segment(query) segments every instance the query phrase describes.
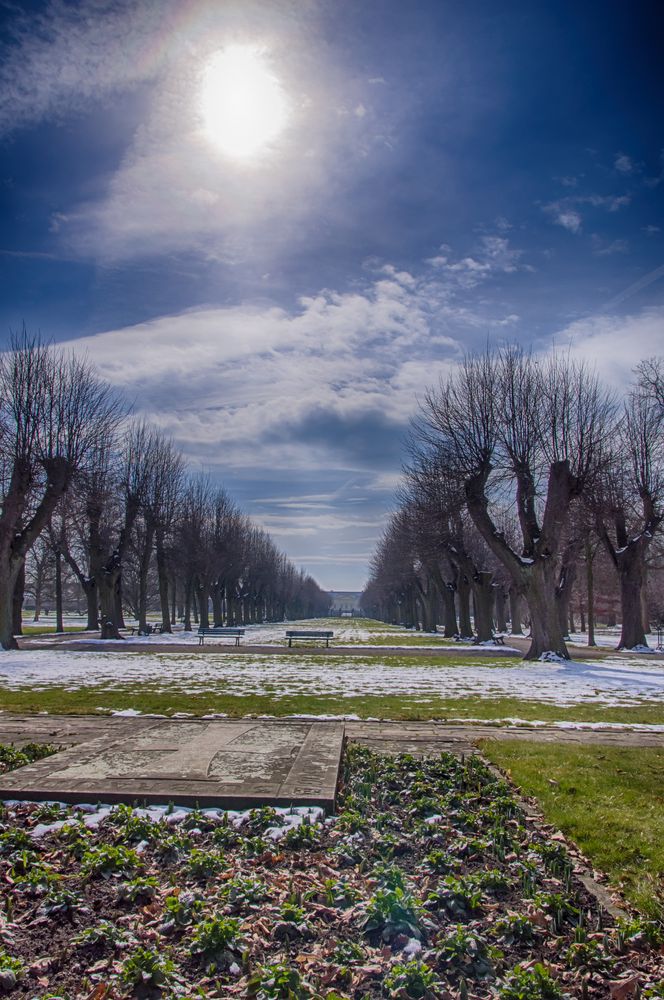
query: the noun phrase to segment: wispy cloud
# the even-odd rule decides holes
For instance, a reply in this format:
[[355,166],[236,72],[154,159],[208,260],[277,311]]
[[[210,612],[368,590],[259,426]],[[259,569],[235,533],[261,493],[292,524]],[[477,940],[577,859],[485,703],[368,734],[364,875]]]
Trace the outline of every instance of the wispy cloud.
[[615,213],[628,206],[631,202],[631,194],[626,193],[618,195],[601,195],[597,194],[579,195],[570,195],[543,205],[543,211],[557,224],[575,234],[581,233],[583,224],[582,209],[586,206],[597,208],[602,208],[611,213]]
[[619,154],[615,156],[614,167],[620,174],[631,174],[635,169],[635,165],[631,157],[625,154]]

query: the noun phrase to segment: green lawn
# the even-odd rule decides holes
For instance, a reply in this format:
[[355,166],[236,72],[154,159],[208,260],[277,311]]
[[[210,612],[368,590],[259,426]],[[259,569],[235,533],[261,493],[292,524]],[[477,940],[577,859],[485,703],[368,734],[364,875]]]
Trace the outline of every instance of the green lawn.
[[622,707],[584,704],[561,706],[512,698],[490,698],[470,697],[444,699],[421,696],[360,695],[352,697],[306,694],[281,695],[278,691],[246,696],[211,691],[190,693],[174,685],[167,690],[144,683],[139,685],[118,683],[67,690],[63,687],[50,687],[38,690],[0,688],[0,710],[11,712],[33,712],[46,711],[53,714],[92,714],[100,709],[117,710],[131,708],[147,713],[171,714],[175,712],[188,712],[199,715],[215,712],[237,717],[254,714],[282,716],[296,714],[329,715],[356,715],[361,718],[382,718],[400,720],[482,719],[487,720],[518,718],[526,720],[650,723],[664,723],[664,707],[661,702],[644,702],[638,705]]
[[621,888],[629,901],[646,916],[664,921],[664,749],[553,746],[549,743],[526,743],[519,741],[482,741],[481,748],[486,756],[506,772],[524,793],[537,799],[547,820],[575,841],[595,866],[607,873],[613,884]]

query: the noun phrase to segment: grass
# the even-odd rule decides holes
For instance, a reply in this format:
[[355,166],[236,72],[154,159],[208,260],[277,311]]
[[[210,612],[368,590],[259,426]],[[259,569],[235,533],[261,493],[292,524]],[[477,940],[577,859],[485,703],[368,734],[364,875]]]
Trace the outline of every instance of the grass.
[[518,741],[483,741],[481,747],[486,756],[506,772],[524,793],[537,799],[547,820],[575,841],[595,866],[606,872],[612,882],[643,915],[664,922],[664,749],[555,746],[549,743],[526,743]]
[[69,633],[78,633],[86,631],[86,627],[82,625],[64,625],[64,633],[57,632],[54,625],[37,623],[31,624],[22,623],[22,634],[26,636],[51,635]]
[[171,714],[177,711],[200,715],[215,712],[234,717],[250,715],[356,715],[362,718],[379,718],[420,721],[469,718],[487,720],[518,718],[525,720],[644,723],[664,723],[664,705],[660,702],[644,702],[633,706],[610,706],[599,703],[564,706],[515,698],[434,698],[422,696],[373,696],[365,694],[351,697],[305,694],[282,695],[278,693],[246,696],[212,691],[192,693],[180,690],[175,684],[167,689],[151,688],[148,684],[88,685],[72,691],[61,687],[49,687],[38,690],[0,688],[0,709],[9,712],[48,712],[52,714],[93,714],[101,708],[108,710],[136,709],[146,713]]

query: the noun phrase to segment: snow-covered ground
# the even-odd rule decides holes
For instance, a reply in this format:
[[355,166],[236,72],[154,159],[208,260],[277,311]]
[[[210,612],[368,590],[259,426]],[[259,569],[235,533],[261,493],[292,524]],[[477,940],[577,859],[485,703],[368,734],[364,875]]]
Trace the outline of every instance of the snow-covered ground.
[[0,686],[36,691],[59,686],[71,691],[90,686],[101,687],[110,693],[140,687],[172,693],[175,707],[178,692],[192,694],[267,695],[275,699],[292,695],[346,698],[369,696],[404,696],[427,703],[431,698],[510,697],[562,705],[599,702],[612,705],[633,705],[644,699],[661,701],[664,709],[664,662],[625,656],[602,661],[541,663],[519,662],[483,664],[482,659],[465,656],[446,665],[433,665],[414,659],[396,666],[389,655],[367,657],[321,656],[302,654],[296,658],[228,651],[222,654],[115,652],[75,652],[55,649],[12,651],[0,654]]

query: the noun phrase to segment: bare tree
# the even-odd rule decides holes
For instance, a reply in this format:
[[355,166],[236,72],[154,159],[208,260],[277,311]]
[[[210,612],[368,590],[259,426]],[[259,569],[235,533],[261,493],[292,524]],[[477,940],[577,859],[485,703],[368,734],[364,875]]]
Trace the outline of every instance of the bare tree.
[[611,464],[603,481],[603,488],[593,498],[598,535],[618,574],[622,611],[622,631],[618,648],[633,648],[647,645],[643,608],[645,602],[646,586],[647,556],[654,537],[660,532],[664,521],[664,408],[658,395],[657,372],[660,376],[659,392],[661,392],[661,365],[654,359],[638,367],[639,382],[625,400],[623,416],[615,440]]
[[42,343],[24,332],[12,342],[12,349],[0,358],[0,441],[2,496],[0,519],[0,644],[5,648],[15,648],[12,608],[15,587],[23,571],[27,553],[49,521],[60,499],[67,491],[76,473],[85,463],[88,454],[118,417],[118,402],[111,389],[96,376],[87,362]]
[[[613,400],[588,369],[558,355],[539,362],[518,348],[468,357],[438,388],[428,391],[422,408],[417,432],[443,452],[451,470],[462,481],[468,512],[488,547],[504,567],[517,594],[527,601],[531,619],[531,644],[526,658],[535,659],[549,652],[568,658],[559,609],[560,596],[565,593],[570,554],[582,543],[568,536],[570,507],[588,486],[601,462],[614,411]],[[514,548],[500,529],[495,511],[505,507],[508,500],[515,503],[522,539],[521,551]]]

